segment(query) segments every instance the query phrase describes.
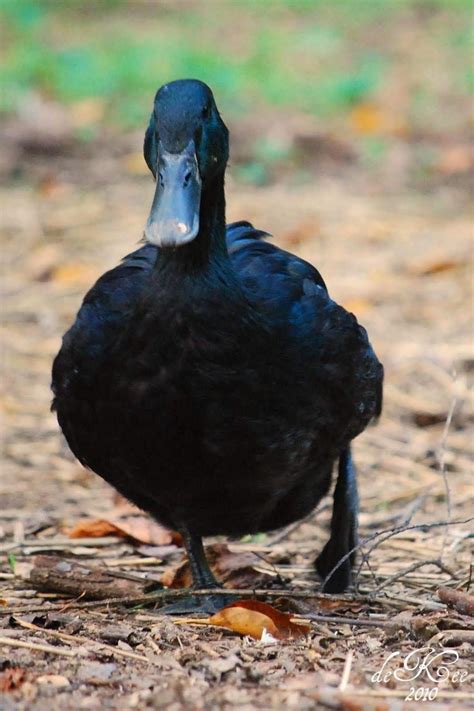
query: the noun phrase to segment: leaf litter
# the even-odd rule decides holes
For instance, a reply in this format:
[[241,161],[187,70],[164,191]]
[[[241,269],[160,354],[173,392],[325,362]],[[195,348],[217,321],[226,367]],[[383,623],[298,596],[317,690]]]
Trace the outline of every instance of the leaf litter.
[[186,618],[176,621],[180,624],[212,625],[225,628],[241,635],[247,635],[257,640],[268,642],[276,642],[280,640],[294,639],[308,635],[311,629],[309,625],[294,620],[290,615],[283,613],[266,603],[255,600],[239,600],[227,606],[208,618]]
[[[122,155],[103,173],[105,153],[95,157],[33,157],[29,179],[37,182],[37,191],[19,181],[2,189],[5,291],[2,307],[6,379],[0,398],[5,425],[0,521],[0,707],[32,711],[81,708],[298,708],[402,708],[409,688],[396,680],[384,685],[371,681],[391,653],[403,657],[428,645],[454,650],[460,656],[455,669],[469,671],[472,652],[472,577],[469,543],[472,527],[472,345],[468,307],[472,283],[463,261],[471,248],[472,223],[462,186],[449,185],[430,195],[395,186],[399,192],[384,195],[350,163],[344,176],[333,180],[315,172],[309,184],[301,183],[294,200],[287,200],[294,187],[280,181],[257,190],[229,181],[229,220],[246,218],[276,234],[279,243],[320,266],[335,298],[361,316],[388,371],[383,419],[354,443],[361,490],[361,542],[355,590],[335,597],[323,595],[311,563],[327,539],[331,500],[322,501],[318,514],[283,532],[241,541],[207,541],[212,565],[229,588],[241,590],[243,600],[199,625],[163,617],[145,589],[149,582],[167,586],[169,594],[181,595],[190,578],[178,539],[120,501],[108,487],[75,463],[62,442],[49,407],[49,373],[52,358],[89,282],[130,250],[130,239],[140,236],[152,189],[146,176],[121,174]],[[473,680],[441,684],[431,709],[467,708]],[[369,106],[353,118],[365,132],[376,131],[386,118]],[[96,592],[86,600],[85,579],[115,590],[99,600]],[[69,576],[75,580],[66,593],[56,585]],[[298,626],[294,636],[281,637],[285,624]],[[456,405],[445,437],[453,400]],[[449,512],[446,504],[447,486],[451,501]]]

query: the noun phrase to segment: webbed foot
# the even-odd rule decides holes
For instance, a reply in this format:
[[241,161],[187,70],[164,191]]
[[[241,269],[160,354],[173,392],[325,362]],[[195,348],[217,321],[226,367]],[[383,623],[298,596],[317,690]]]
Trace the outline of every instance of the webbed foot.
[[209,616],[214,614],[237,599],[236,596],[229,594],[219,594],[193,595],[190,589],[190,594],[177,600],[174,602],[163,606],[156,610],[157,614],[172,615],[204,615]]

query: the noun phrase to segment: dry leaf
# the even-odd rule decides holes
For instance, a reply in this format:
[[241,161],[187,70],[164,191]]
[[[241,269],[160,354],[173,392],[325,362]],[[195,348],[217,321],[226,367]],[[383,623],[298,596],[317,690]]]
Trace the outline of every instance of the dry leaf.
[[467,261],[462,259],[445,258],[441,257],[420,265],[415,265],[409,270],[411,274],[418,276],[429,276],[458,269],[466,265]]
[[321,233],[321,228],[316,219],[310,219],[302,222],[298,224],[291,230],[284,235],[283,238],[284,243],[288,245],[298,245],[308,240],[313,239]]
[[[229,550],[228,546],[224,544],[214,544],[206,547],[206,556],[212,571],[224,586],[231,588],[256,588],[268,581],[268,576],[264,573],[255,570],[255,566],[262,566],[262,559],[250,551],[236,553]],[[188,559],[177,566],[173,566],[166,570],[161,579],[162,584],[166,587],[179,589],[192,586],[192,577]]]
[[353,108],[350,117],[352,125],[357,132],[363,134],[370,134],[379,133],[383,130],[385,122],[384,117],[379,107],[371,103],[360,103]]
[[407,125],[402,116],[393,114],[370,102],[363,102],[356,105],[352,110],[350,114],[350,121],[353,128],[357,133],[364,135],[373,135],[388,134],[403,135],[407,133]]
[[131,539],[137,542],[150,545],[166,545],[172,543],[178,544],[182,541],[180,535],[163,527],[145,515],[120,518],[87,519],[80,522],[72,529],[68,531],[69,538],[91,538],[102,537],[112,535]]
[[344,308],[348,311],[352,313],[356,316],[360,316],[364,314],[368,311],[373,308],[373,304],[367,299],[363,297],[354,297],[344,301],[342,304]]
[[225,607],[207,620],[208,623],[225,628],[243,635],[248,635],[259,641],[265,631],[276,639],[283,639],[296,638],[307,635],[310,630],[309,626],[293,622],[291,616],[277,610],[268,604],[254,600],[241,600]]
[[89,265],[77,263],[65,263],[53,270],[51,277],[53,281],[62,285],[73,285],[82,286],[91,284],[97,277],[97,269]]
[[0,692],[2,693],[12,691],[19,688],[22,685],[26,678],[26,673],[24,669],[17,667],[6,668],[0,675]]
[[349,610],[353,613],[359,612],[363,609],[364,605],[360,601],[344,600],[334,600],[326,598],[320,599],[317,602],[318,607],[323,610],[329,610],[333,611],[336,610],[340,611],[345,610]]

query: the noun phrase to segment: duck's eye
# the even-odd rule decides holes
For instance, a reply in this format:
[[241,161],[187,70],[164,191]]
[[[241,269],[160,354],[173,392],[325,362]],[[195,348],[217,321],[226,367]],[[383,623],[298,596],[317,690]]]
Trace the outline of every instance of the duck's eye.
[[203,119],[207,119],[209,118],[211,109],[210,104],[207,104],[202,110],[201,114]]

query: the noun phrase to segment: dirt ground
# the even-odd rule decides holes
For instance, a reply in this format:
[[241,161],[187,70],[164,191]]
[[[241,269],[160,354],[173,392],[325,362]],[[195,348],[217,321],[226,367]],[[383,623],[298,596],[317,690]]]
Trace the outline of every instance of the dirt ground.
[[[428,698],[432,709],[467,709],[473,688],[472,646],[474,634],[471,599],[447,605],[439,587],[468,593],[471,580],[468,537],[472,526],[472,413],[469,384],[472,367],[471,279],[472,219],[468,206],[469,190],[464,182],[446,180],[416,189],[395,177],[396,158],[383,176],[367,176],[355,163],[332,171],[314,171],[298,185],[287,171],[263,188],[247,187],[228,177],[228,219],[248,219],[275,235],[276,241],[318,265],[334,298],[354,312],[365,326],[387,371],[383,418],[355,442],[361,497],[359,571],[355,589],[345,596],[322,596],[312,562],[327,538],[331,501],[327,498],[312,517],[287,530],[228,543],[232,556],[229,565],[221,547],[216,554],[231,586],[284,591],[266,600],[309,621],[311,632],[295,640],[257,640],[209,625],[178,624],[147,605],[85,600],[80,581],[68,595],[38,581],[39,555],[54,556],[65,576],[75,563],[83,579],[96,567],[106,582],[143,594],[144,582],[169,577],[184,555],[173,539],[158,538],[139,515],[125,514],[110,487],[75,463],[60,436],[55,418],[49,411],[51,361],[87,287],[133,247],[140,237],[154,187],[140,165],[140,138],[134,135],[120,152],[105,146],[67,157],[31,156],[27,179],[12,176],[2,190],[3,452],[0,517],[0,710],[37,711],[62,709],[217,709],[292,708],[399,709]],[[134,521],[139,533],[127,539],[119,535],[92,537],[91,520]],[[72,539],[67,533],[86,518],[86,537]],[[417,651],[425,667],[408,655]],[[375,675],[385,664],[386,678]]]

